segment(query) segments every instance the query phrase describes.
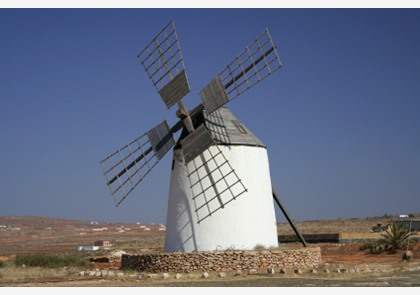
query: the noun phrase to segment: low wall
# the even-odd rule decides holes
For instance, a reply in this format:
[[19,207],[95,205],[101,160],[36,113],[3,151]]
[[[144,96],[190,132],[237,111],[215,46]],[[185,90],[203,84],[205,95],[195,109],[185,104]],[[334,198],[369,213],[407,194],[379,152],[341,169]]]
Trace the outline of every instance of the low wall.
[[122,269],[131,269],[143,272],[158,273],[162,272],[177,273],[224,271],[247,270],[252,269],[266,269],[270,267],[281,269],[298,269],[317,268],[321,263],[321,251],[319,247],[311,247],[295,250],[275,250],[253,251],[230,251],[198,252],[186,253],[182,252],[151,254],[137,255],[122,255],[121,266]]
[[[383,239],[383,232],[370,233],[348,232],[343,233],[313,234],[302,234],[303,237],[307,243],[347,243],[366,242],[379,240]],[[301,242],[296,235],[279,235],[278,238],[279,243],[290,243]],[[412,232],[410,235],[410,241],[420,241],[420,232]]]
[[[339,243],[340,239],[340,234],[336,233],[331,233],[333,234],[303,234],[302,236],[307,243]],[[279,243],[281,243],[300,242],[299,238],[295,235],[279,235],[278,238]]]

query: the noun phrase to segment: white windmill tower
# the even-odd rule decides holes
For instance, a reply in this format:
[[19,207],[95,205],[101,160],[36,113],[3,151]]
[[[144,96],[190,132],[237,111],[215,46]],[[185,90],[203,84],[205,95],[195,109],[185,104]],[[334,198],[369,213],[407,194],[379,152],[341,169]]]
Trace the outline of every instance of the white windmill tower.
[[[224,105],[268,76],[280,69],[282,65],[271,37],[267,29],[258,37],[199,93],[203,102],[190,111],[185,107],[182,98],[189,93],[190,89],[174,23],[172,20],[146,47],[138,56],[148,75],[168,109],[177,104],[179,121],[171,127],[164,121],[100,162],[105,177],[117,207],[164,156],[174,146],[166,227],[165,252],[184,252],[207,251],[233,249],[250,250],[257,246],[274,247],[278,246],[277,227],[273,198],[279,206],[305,247],[306,243],[295,226],[272,188],[268,158],[266,146],[227,109]],[[182,129],[179,139],[176,143],[173,135]]]

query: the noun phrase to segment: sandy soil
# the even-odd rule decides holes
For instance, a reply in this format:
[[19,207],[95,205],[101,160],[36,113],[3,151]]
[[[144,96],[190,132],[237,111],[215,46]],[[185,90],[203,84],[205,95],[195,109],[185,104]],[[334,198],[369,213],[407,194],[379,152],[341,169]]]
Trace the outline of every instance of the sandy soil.
[[[248,286],[259,287],[339,286],[343,287],[352,286],[420,286],[420,243],[412,243],[413,259],[409,262],[402,261],[403,250],[390,254],[373,255],[358,249],[363,243],[335,244],[327,243],[310,244],[310,247],[321,247],[322,265],[316,271],[305,270],[301,273],[294,273],[292,269],[286,274],[277,273],[272,274],[262,271],[255,275],[244,274],[237,276],[228,272],[225,278],[220,278],[217,273],[211,274],[209,278],[203,280],[198,273],[192,279],[185,275],[177,280],[173,275],[168,279],[162,279],[159,274],[157,278],[151,279],[133,272],[126,273],[123,277],[99,277],[79,276],[79,269],[67,270],[59,277],[48,276],[27,278],[9,278],[1,272],[6,268],[0,268],[0,286],[44,287],[48,286],[81,287],[119,286],[136,287],[180,287],[185,286],[210,287],[214,286],[225,287],[244,287]],[[78,245],[91,245],[97,240],[109,240],[113,245],[109,251],[83,253],[87,258],[106,254],[111,250],[119,249],[131,253],[142,253],[159,252],[163,250],[164,232],[158,224],[145,225],[104,223],[92,224],[88,221],[71,221],[39,217],[0,217],[0,225],[7,225],[8,229],[0,228],[0,261],[13,260],[16,254],[34,252],[61,253],[74,253],[73,248]],[[316,221],[297,224],[303,233],[319,233],[321,228],[327,233],[350,231],[351,232],[368,232],[370,228],[378,223],[387,223],[387,219],[354,219],[334,221]],[[279,224],[279,233],[289,234],[288,224]],[[109,268],[110,264],[98,263],[91,268]],[[282,246],[294,248],[302,247],[301,243],[292,243]],[[93,228],[104,227],[108,229],[101,232],[93,231]],[[125,228],[124,232],[117,231],[121,226]],[[143,230],[146,225],[150,230]],[[114,263],[113,268],[119,268]]]

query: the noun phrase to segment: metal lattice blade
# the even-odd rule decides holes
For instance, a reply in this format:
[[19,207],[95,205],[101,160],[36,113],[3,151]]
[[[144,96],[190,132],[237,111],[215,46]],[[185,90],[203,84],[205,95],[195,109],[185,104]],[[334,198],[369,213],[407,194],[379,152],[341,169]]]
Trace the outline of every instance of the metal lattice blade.
[[247,191],[247,190],[222,152],[219,146],[216,145],[211,147],[191,161],[185,165],[187,165],[188,176],[198,222],[199,223],[219,210],[223,208],[229,203],[234,200]]
[[164,27],[160,33],[156,35],[150,43],[142,50],[138,56],[148,75],[168,109],[175,104],[187,94],[190,90],[181,51],[173,20],[169,24]]
[[232,100],[282,67],[282,64],[268,29],[267,29],[259,36],[243,51],[218,75],[200,92],[200,96],[203,102],[205,108],[209,114],[223,105]]
[[185,138],[181,142],[182,147],[185,161],[187,164],[195,158],[201,154],[211,146],[214,145],[214,141],[207,130],[205,125],[202,124]]
[[172,133],[168,124],[166,120],[147,132],[147,135],[158,160],[161,160],[168,151],[175,145],[175,141]]
[[164,121],[152,129],[121,148],[100,162],[105,179],[117,206],[123,201],[156,165],[159,161],[171,148],[175,143],[166,121]]

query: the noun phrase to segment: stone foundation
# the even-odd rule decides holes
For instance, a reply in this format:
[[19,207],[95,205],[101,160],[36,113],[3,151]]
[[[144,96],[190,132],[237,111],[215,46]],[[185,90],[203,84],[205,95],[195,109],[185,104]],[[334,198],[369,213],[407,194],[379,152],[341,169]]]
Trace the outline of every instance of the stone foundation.
[[295,250],[275,250],[253,251],[235,251],[195,252],[190,253],[182,252],[136,255],[122,255],[121,268],[136,270],[140,272],[159,273],[163,272],[174,273],[208,272],[217,271],[230,271],[273,268],[278,269],[311,269],[319,267],[321,263],[321,249],[318,247],[311,247]]

